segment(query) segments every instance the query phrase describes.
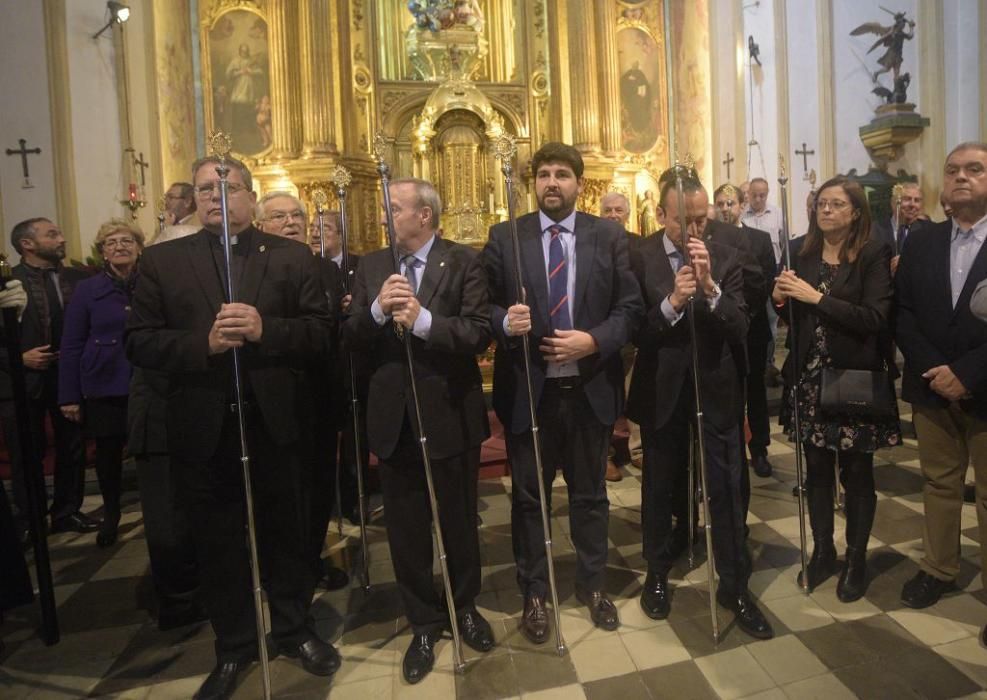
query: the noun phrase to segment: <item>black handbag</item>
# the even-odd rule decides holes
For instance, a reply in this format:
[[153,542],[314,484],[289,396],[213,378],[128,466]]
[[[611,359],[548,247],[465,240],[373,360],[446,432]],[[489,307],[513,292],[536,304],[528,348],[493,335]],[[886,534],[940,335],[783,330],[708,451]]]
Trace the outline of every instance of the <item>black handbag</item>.
[[892,383],[887,370],[860,370],[826,367],[822,369],[820,399],[820,412],[826,416],[841,415],[871,419],[894,418],[896,414],[896,399]]

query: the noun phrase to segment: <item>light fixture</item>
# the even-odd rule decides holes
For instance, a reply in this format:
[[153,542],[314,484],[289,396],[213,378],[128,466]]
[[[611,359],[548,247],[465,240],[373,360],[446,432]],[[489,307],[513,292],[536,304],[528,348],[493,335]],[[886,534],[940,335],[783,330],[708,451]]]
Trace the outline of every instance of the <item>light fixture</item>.
[[107,8],[110,14],[110,18],[106,25],[101,28],[97,33],[93,35],[93,39],[97,39],[108,29],[115,23],[122,24],[128,21],[131,11],[129,7],[123,3],[112,0],[108,0],[107,4]]

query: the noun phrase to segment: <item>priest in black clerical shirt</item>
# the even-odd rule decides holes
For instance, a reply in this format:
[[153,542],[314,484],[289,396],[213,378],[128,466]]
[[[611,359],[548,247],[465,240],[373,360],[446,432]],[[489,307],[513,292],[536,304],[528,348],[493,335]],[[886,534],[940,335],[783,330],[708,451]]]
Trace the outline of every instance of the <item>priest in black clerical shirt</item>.
[[225,303],[225,262],[222,251],[218,159],[206,158],[193,165],[193,178],[203,231],[147,249],[128,327],[127,352],[134,365],[167,373],[169,381],[166,418],[177,499],[191,518],[201,570],[203,598],[215,633],[217,664],[195,697],[226,698],[233,694],[239,674],[258,654],[248,548],[244,537],[245,511],[239,430],[233,391],[232,347],[240,348],[241,374],[245,389],[244,419],[249,450],[260,566],[270,608],[272,635],[279,654],[300,659],[305,670],[318,675],[333,675],[341,661],[335,649],[306,628],[305,619],[314,590],[305,538],[307,519],[303,505],[305,437],[300,412],[309,400],[304,368],[326,352],[333,334],[332,319],[313,258],[304,245],[256,230],[251,224],[255,199],[249,172],[243,164],[230,158],[228,210],[233,252],[232,261],[237,303]]

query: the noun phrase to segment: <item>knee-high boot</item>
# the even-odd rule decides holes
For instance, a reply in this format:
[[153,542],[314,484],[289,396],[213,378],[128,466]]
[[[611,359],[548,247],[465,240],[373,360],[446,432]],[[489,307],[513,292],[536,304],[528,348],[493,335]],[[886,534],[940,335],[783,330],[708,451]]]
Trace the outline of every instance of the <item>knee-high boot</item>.
[[874,519],[877,499],[875,494],[863,496],[846,497],[846,537],[847,541],[846,566],[838,580],[837,595],[842,602],[852,602],[861,598],[867,590],[866,557],[867,547]]
[[[837,555],[833,540],[834,528],[834,514],[831,487],[810,486],[807,490],[808,509],[814,548],[807,566],[808,572],[808,586],[810,591],[825,581],[837,571]],[[801,587],[804,575],[800,572],[798,582]]]

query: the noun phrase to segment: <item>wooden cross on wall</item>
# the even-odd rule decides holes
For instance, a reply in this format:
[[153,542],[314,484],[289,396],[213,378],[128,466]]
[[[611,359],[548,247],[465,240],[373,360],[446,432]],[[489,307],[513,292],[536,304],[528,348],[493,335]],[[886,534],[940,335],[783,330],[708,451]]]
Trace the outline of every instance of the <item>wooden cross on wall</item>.
[[795,155],[803,157],[803,167],[804,173],[808,173],[807,156],[810,155],[814,155],[816,151],[807,149],[807,144],[803,142],[801,151],[797,150],[795,151]]
[[41,147],[29,149],[26,146],[26,139],[18,139],[19,149],[6,149],[6,155],[10,156],[15,155],[20,155],[22,164],[22,170],[23,176],[22,189],[29,189],[34,187],[29,178],[29,171],[28,154],[41,154]]
[[141,187],[146,187],[146,179],[145,172],[147,167],[149,167],[149,163],[144,160],[143,152],[140,152],[138,158],[134,158],[134,165],[140,168],[140,173]]
[[730,171],[731,165],[736,159],[728,152],[726,154],[726,159],[721,163],[726,166],[726,178],[728,182],[730,179]]

